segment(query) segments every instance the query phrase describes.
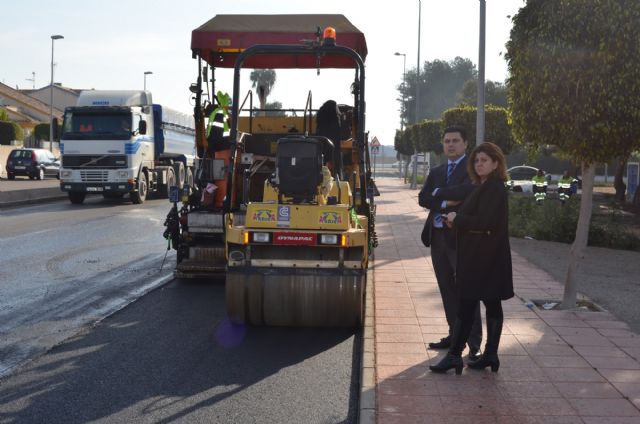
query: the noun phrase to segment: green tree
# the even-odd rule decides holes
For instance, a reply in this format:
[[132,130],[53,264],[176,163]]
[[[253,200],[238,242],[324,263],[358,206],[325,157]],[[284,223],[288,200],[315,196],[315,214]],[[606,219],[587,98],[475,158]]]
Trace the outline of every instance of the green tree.
[[414,153],[414,146],[413,146],[410,138],[409,131],[406,130],[404,131],[397,130],[394,139],[394,148],[398,153],[401,156],[398,158],[403,160],[404,166],[403,174],[406,182],[407,175],[408,171],[408,164],[411,157]]
[[627,157],[639,145],[640,123],[640,4],[637,0],[529,0],[513,19],[513,26],[507,48],[507,58],[510,74],[507,83],[510,97],[514,132],[519,140],[538,146],[555,143],[560,150],[581,162],[583,179],[580,215],[570,256],[562,304],[566,309],[576,305],[577,282],[575,272],[588,240],[588,230],[591,219],[593,182],[596,164],[617,156]]
[[15,140],[19,141],[23,141],[24,137],[24,133],[22,128],[14,122],[8,121],[0,121],[0,145],[8,145]]
[[6,122],[10,121],[8,113],[5,108],[0,108],[0,122]]
[[442,140],[443,122],[440,120],[426,120],[418,124],[420,134],[419,138],[420,142],[417,147],[419,152],[433,152],[438,155],[442,154],[443,150],[441,142]]
[[[431,62],[425,62],[420,72],[420,97],[418,123],[424,119],[439,119],[443,111],[456,105],[458,101],[458,95],[466,81],[476,77],[477,73],[475,66],[469,59],[458,57],[451,61],[435,60]],[[398,86],[400,100],[405,99],[405,108],[401,107],[403,121],[409,124],[416,123],[415,115],[416,97],[416,68],[407,71],[406,83]]]
[[285,116],[286,112],[282,109],[282,103],[278,101],[273,101],[275,102],[269,102],[265,104],[265,109],[277,109],[277,111],[273,110],[266,112],[267,117],[268,116]]
[[[485,106],[485,141],[490,141],[498,145],[502,149],[505,154],[509,154],[512,150],[515,144],[509,121],[509,115],[507,110],[503,108],[494,106]],[[443,113],[443,127],[455,125],[461,125],[466,127],[469,146],[471,150],[476,144],[476,124],[477,108],[470,106],[463,106],[449,109]]]
[[[500,82],[486,81],[485,84],[485,104],[508,108],[507,92],[506,85]],[[477,104],[477,86],[478,82],[477,78],[467,80],[464,84],[458,98],[459,103],[463,105],[476,106]]]
[[252,83],[252,88],[255,88],[259,99],[261,110],[266,108],[267,99],[276,81],[276,72],[272,69],[254,69],[249,76]]

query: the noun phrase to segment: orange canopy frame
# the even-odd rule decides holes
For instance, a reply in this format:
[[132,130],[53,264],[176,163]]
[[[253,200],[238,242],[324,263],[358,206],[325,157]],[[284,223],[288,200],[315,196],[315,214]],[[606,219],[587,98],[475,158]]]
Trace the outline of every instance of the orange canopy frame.
[[[199,56],[212,67],[233,68],[239,54],[247,48],[262,44],[302,45],[317,42],[317,31],[320,27],[320,35],[327,26],[335,29],[337,45],[348,47],[358,53],[364,62],[367,54],[367,48],[364,35],[343,15],[306,14],[302,15],[291,14],[289,15],[218,15],[213,18],[192,32],[191,47],[194,58]],[[310,68],[353,68],[353,60],[343,55],[326,55],[319,61],[311,55],[267,55],[250,57],[242,66],[248,68]]]

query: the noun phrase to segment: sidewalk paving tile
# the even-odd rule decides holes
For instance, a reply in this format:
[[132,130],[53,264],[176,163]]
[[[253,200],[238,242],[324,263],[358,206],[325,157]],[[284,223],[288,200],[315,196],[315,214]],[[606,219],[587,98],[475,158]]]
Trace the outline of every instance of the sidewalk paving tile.
[[622,394],[616,389],[616,387],[609,383],[597,383],[585,382],[581,383],[571,382],[557,382],[553,384],[564,397],[568,399],[577,398],[599,398],[603,399],[608,398],[622,398]]
[[624,399],[569,399],[569,401],[574,408],[579,411],[581,416],[619,417],[638,417],[640,420],[640,411],[628,401]]
[[376,229],[381,245],[376,249],[373,269],[375,378],[376,408],[376,422],[382,424],[413,423],[584,424],[608,423],[615,424],[640,423],[640,336],[609,313],[567,310],[543,310],[525,307],[525,300],[557,300],[562,298],[563,285],[544,271],[512,251],[515,297],[503,303],[505,322],[500,348],[501,367],[497,373],[464,369],[462,375],[430,373],[428,365],[442,358],[446,351],[429,349],[427,344],[446,336],[448,329],[428,249],[421,244],[420,235],[427,213],[417,205],[417,191],[407,189],[400,179],[382,178],[376,181],[384,200],[377,205]]

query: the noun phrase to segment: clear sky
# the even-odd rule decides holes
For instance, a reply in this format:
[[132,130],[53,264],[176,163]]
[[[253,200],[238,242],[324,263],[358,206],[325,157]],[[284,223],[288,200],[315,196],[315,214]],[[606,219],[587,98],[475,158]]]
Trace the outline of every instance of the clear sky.
[[[55,81],[72,88],[119,89],[142,89],[144,71],[153,71],[147,78],[147,89],[153,92],[153,101],[188,113],[192,111],[191,95],[187,88],[196,78],[197,67],[190,50],[191,32],[217,14],[273,14],[314,13],[343,14],[366,35],[369,54],[365,62],[367,75],[367,129],[385,145],[392,145],[395,131],[399,126],[399,110],[397,86],[402,82],[403,56],[394,56],[395,52],[406,53],[406,70],[415,69],[417,62],[418,20],[418,0],[375,1],[371,0],[326,0],[311,2],[296,0],[178,0],[99,1],[77,0],[60,0],[52,3],[39,0],[22,0],[3,3],[0,19],[0,81],[13,87],[32,88],[32,82],[27,80],[35,72],[36,88],[48,85],[50,80],[51,34],[62,34],[64,39],[55,41]],[[450,60],[457,56],[469,58],[477,65],[479,37],[479,0],[422,0],[420,62],[437,59]],[[511,26],[509,15],[513,16],[524,4],[524,0],[487,0],[486,79],[503,82],[507,75],[507,67],[503,57]],[[285,106],[303,108],[307,89],[301,94],[287,90],[288,75],[279,75],[269,101],[281,101]],[[232,91],[229,78],[223,72],[218,75],[218,89],[229,83],[227,91]],[[324,93],[314,92],[314,107],[320,106]],[[250,89],[248,83],[242,91]]]

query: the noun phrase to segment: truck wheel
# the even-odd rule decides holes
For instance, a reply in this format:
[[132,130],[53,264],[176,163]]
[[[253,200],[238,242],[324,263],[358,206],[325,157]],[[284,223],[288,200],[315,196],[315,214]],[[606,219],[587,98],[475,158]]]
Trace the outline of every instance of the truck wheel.
[[166,185],[164,185],[160,188],[159,193],[161,198],[168,198],[169,192],[169,188],[172,186],[176,186],[176,177],[173,168],[168,168],[167,171],[166,181]]
[[130,194],[133,204],[143,204],[146,199],[147,194],[148,190],[148,186],[145,172],[141,172],[138,179],[138,184],[137,191],[131,192]]
[[191,168],[187,168],[186,171],[185,184],[188,184],[193,190],[194,184],[193,174]]
[[73,192],[69,191],[68,194],[69,199],[72,204],[82,204],[85,199],[86,193],[82,192]]
[[176,177],[176,182],[179,189],[183,189],[182,188],[185,182],[185,170],[184,163],[179,161],[173,164],[173,169],[175,173]]

